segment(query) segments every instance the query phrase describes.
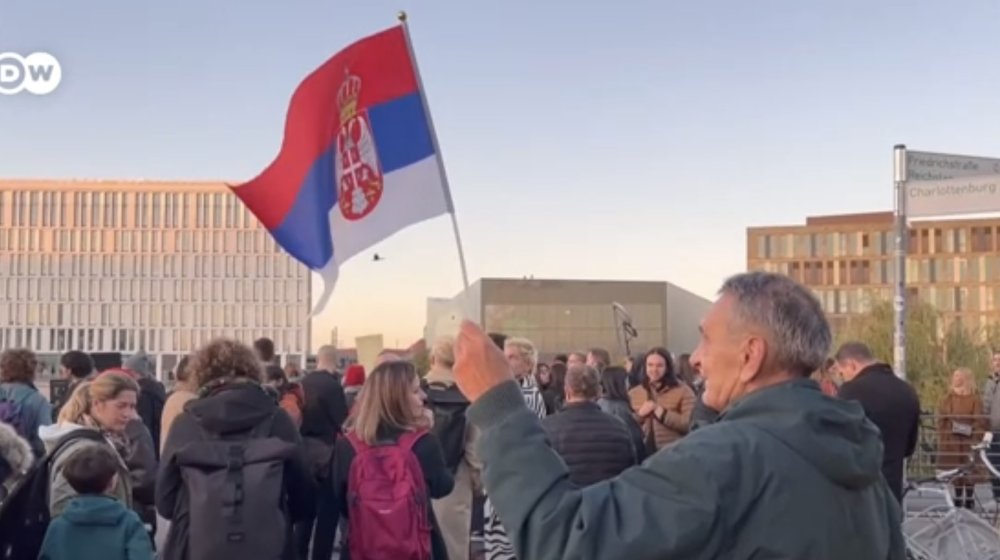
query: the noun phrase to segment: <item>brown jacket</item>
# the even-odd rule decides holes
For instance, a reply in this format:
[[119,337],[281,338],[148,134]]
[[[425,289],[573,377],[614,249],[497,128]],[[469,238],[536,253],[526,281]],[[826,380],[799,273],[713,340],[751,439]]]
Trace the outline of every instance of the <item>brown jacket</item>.
[[160,451],[162,452],[168,438],[170,429],[175,419],[183,412],[185,403],[197,397],[195,393],[178,386],[168,397],[164,405],[161,418],[161,432]]
[[[649,455],[689,433],[691,418],[695,403],[695,395],[689,386],[681,382],[677,387],[665,387],[661,389],[653,396],[659,408],[652,414],[643,418],[638,416],[639,408],[651,398],[650,390],[642,385],[632,388],[629,393],[632,410],[636,413],[636,418],[642,428]],[[655,442],[655,449],[650,446],[651,442]]]
[[[945,396],[938,405],[938,468],[947,469],[965,466],[969,463],[973,445],[980,441],[989,425],[988,417],[983,414],[981,398],[978,394],[960,395],[952,392]],[[966,478],[965,483],[985,482],[984,474],[976,469],[972,476]],[[963,435],[966,430],[972,430],[970,435]]]

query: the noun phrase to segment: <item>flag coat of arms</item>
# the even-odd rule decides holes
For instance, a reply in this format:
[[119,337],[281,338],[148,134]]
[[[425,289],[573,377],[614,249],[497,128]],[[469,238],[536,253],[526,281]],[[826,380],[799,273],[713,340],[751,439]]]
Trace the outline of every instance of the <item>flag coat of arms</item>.
[[333,56],[311,74],[295,90],[288,109],[282,146],[275,160],[256,179],[230,187],[285,251],[323,278],[324,292],[314,306],[313,313],[321,311],[330,297],[341,263],[410,225],[454,211],[404,25],[400,25],[359,40]]

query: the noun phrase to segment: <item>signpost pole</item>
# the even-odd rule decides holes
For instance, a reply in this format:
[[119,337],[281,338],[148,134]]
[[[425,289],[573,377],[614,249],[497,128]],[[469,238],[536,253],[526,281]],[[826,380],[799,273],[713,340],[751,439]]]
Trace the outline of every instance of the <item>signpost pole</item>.
[[894,149],[894,176],[895,198],[894,218],[895,240],[894,246],[895,268],[894,323],[894,370],[897,376],[906,379],[906,271],[908,232],[906,207],[907,175],[907,150],[905,145],[896,145]]

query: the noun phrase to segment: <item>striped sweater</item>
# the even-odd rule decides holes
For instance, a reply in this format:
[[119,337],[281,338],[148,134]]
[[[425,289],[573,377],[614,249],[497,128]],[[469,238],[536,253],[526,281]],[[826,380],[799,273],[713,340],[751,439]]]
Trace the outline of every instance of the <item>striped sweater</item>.
[[[516,560],[516,553],[497,514],[493,509],[488,496],[485,501],[484,524],[484,541],[486,556],[486,560]],[[541,393],[535,384],[532,376],[526,376],[519,381],[526,405],[541,418],[546,417],[546,409],[544,400]]]

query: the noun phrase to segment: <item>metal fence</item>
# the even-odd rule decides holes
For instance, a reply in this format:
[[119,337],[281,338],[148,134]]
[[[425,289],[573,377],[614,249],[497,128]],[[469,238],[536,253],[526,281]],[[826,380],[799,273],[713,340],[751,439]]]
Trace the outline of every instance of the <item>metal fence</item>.
[[931,476],[938,470],[954,468],[965,465],[972,461],[976,461],[977,467],[976,474],[985,482],[989,476],[979,461],[978,457],[973,455],[971,446],[980,442],[985,431],[989,430],[989,416],[970,416],[940,415],[932,412],[922,414],[917,447],[908,464],[907,474],[911,478],[920,478]]
[[[981,442],[985,431],[989,429],[989,418],[985,416],[957,416],[926,413],[922,415],[918,441],[914,454],[907,463],[907,477],[911,480],[927,479],[935,476],[937,472],[973,465],[970,475],[957,479],[949,487],[953,496],[959,499],[960,491],[956,486],[962,486],[961,493],[972,493],[964,497],[971,499],[973,510],[993,525],[997,523],[998,503],[994,496],[992,477],[980,459],[978,452],[973,451],[972,446]],[[939,514],[944,513],[939,493],[935,499],[933,492],[927,493],[918,491],[909,493],[904,507],[908,516],[924,515],[931,510]],[[961,508],[961,501],[956,502]]]

